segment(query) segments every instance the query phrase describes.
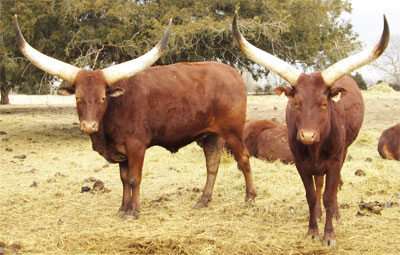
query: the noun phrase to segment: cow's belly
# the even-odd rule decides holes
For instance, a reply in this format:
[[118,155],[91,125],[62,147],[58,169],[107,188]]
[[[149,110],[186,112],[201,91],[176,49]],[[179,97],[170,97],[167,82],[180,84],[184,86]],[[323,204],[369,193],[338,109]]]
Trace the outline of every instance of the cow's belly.
[[173,153],[175,153],[181,148],[195,141],[198,141],[204,138],[210,134],[210,132],[201,132],[200,134],[194,135],[189,135],[185,136],[181,135],[177,135],[168,137],[155,137],[152,141],[149,147],[155,145],[163,147]]
[[[200,114],[197,115],[186,113],[186,116],[174,115],[169,116],[168,121],[161,123],[152,124],[150,146],[157,145],[163,147],[172,152],[175,153],[181,148],[195,141],[198,141],[212,133],[216,133],[218,129],[217,125],[214,121],[214,114],[211,113],[205,114],[201,117],[199,117]],[[203,112],[209,112],[212,110],[206,110]]]

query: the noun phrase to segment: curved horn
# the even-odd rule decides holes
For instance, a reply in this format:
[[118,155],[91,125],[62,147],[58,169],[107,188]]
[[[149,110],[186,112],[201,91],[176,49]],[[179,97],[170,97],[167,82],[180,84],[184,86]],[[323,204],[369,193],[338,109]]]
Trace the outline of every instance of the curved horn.
[[123,79],[130,77],[144,70],[149,67],[161,56],[167,45],[168,38],[170,34],[172,19],[170,19],[168,27],[162,38],[156,46],[151,50],[145,54],[135,59],[119,64],[102,69],[103,73],[109,85],[111,85],[116,82]]
[[367,49],[347,58],[344,59],[332,65],[322,72],[321,74],[325,82],[328,86],[332,86],[335,81],[336,81],[344,75],[350,73],[355,70],[373,61],[379,57],[383,53],[387,46],[389,42],[390,34],[389,27],[385,15],[384,16],[384,29],[381,38],[379,42],[375,47],[371,49]]
[[241,34],[238,28],[237,23],[237,17],[238,13],[236,9],[234,16],[233,23],[232,22],[233,37],[236,44],[241,50],[245,55],[246,57],[270,70],[274,72],[289,82],[293,87],[296,86],[298,78],[303,73],[293,66],[278,58],[254,46],[247,41]]
[[61,78],[65,80],[71,84],[73,83],[77,74],[81,69],[66,63],[50,57],[43,54],[30,46],[25,40],[20,30],[17,19],[17,15],[14,15],[14,26],[17,38],[18,46],[20,50],[26,58],[36,66],[44,71]]

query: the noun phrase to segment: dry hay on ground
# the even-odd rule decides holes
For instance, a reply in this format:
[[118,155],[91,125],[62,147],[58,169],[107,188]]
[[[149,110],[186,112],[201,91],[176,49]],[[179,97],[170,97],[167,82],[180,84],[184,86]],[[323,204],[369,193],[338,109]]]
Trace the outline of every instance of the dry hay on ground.
[[[342,171],[344,185],[338,196],[342,217],[341,224],[334,222],[339,247],[333,251],[322,247],[320,241],[305,240],[308,222],[308,208],[303,187],[294,165],[285,165],[278,162],[270,163],[252,158],[251,163],[258,196],[254,206],[244,206],[244,178],[236,167],[236,162],[228,155],[223,155],[213,197],[208,207],[198,211],[191,208],[200,196],[206,177],[205,162],[202,150],[193,143],[173,155],[159,147],[150,148],[146,154],[141,191],[142,211],[138,220],[123,221],[115,216],[121,201],[122,187],[117,166],[108,163],[91,149],[89,138],[80,132],[74,106],[0,106],[0,131],[6,132],[0,135],[0,246],[6,254],[397,254],[400,249],[400,162],[381,159],[376,149],[379,136],[383,129],[399,122],[400,94],[396,93],[382,98],[368,91],[365,95],[367,109],[364,125],[357,140],[349,149],[351,159],[346,161]],[[248,118],[275,118],[283,123],[286,100],[273,96],[250,96],[248,102]],[[375,206],[373,211],[359,209],[359,203],[375,202],[394,202],[390,207]],[[82,186],[92,187],[95,179],[103,181],[107,190],[81,193]],[[356,176],[355,172],[361,168],[366,176]],[[323,234],[323,223],[319,229]]]
[[390,87],[388,83],[384,82],[381,82],[377,84],[367,89],[369,90],[368,91],[377,92],[392,93],[396,91],[391,87]]

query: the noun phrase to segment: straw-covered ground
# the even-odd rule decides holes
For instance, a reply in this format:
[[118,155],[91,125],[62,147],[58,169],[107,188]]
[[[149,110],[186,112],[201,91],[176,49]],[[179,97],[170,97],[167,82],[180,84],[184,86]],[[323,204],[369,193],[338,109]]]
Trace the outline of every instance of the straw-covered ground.
[[[122,190],[117,165],[109,164],[91,148],[89,137],[79,131],[78,121],[75,106],[27,105],[0,106],[0,253],[9,254],[400,254],[400,162],[381,159],[377,151],[377,143],[382,130],[400,122],[400,92],[387,93],[376,91],[365,92],[366,111],[364,124],[357,140],[349,149],[349,157],[342,170],[343,186],[337,197],[342,217],[341,222],[333,222],[339,247],[333,250],[322,247],[321,241],[305,240],[308,222],[308,209],[303,186],[294,165],[285,165],[279,162],[266,162],[251,157],[251,164],[258,195],[254,206],[244,206],[244,178],[230,155],[223,155],[215,187],[213,199],[207,208],[196,210],[191,208],[200,196],[206,179],[205,161],[201,148],[192,143],[174,155],[159,147],[150,148],[146,153],[141,191],[142,210],[138,220],[124,221],[115,216],[121,202]],[[283,123],[286,99],[275,96],[250,96],[248,102],[248,118],[275,119]],[[96,180],[101,180],[106,188],[82,193],[82,187],[93,187]],[[321,235],[325,224],[320,224]]]

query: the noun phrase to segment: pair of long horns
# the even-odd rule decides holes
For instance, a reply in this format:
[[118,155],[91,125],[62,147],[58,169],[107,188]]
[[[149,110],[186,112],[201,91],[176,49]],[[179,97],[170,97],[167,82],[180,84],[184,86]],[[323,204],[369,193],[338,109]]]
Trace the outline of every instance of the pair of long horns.
[[[237,45],[242,51],[246,57],[270,70],[274,72],[286,80],[294,87],[297,85],[298,79],[302,72],[293,66],[278,58],[250,44],[241,34],[238,28],[237,21],[238,12],[235,11],[232,27],[234,40]],[[390,34],[388,25],[385,15],[384,18],[384,29],[380,41],[374,48],[365,50],[361,52],[340,61],[323,70],[321,74],[327,86],[332,86],[334,82],[343,76],[371,62],[380,56],[388,45]]]
[[[50,57],[43,54],[30,46],[25,40],[20,30],[17,19],[17,14],[14,17],[14,25],[18,43],[18,47],[28,60],[29,60],[36,66],[44,71],[61,78],[73,85],[77,73],[82,69]],[[170,19],[168,27],[159,43],[151,50],[145,54],[135,59],[119,64],[102,69],[102,71],[107,81],[108,85],[111,85],[116,82],[134,75],[142,71],[152,65],[160,57],[167,46],[167,42],[170,34],[172,19]]]

